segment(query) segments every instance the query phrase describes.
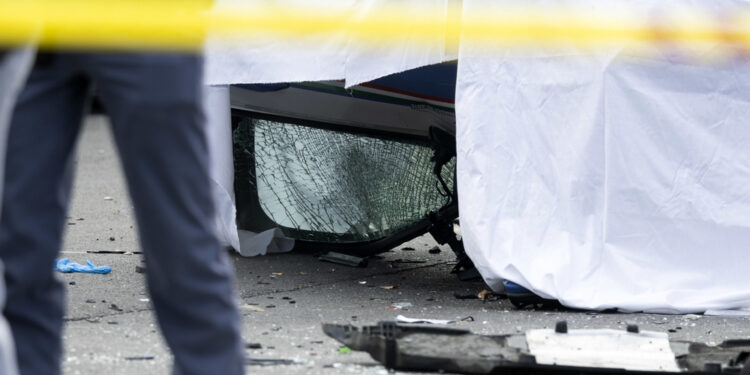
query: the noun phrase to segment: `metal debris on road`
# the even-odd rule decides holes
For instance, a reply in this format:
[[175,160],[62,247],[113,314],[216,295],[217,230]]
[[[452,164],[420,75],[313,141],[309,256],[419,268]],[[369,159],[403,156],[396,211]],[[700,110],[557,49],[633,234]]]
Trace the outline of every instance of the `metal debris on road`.
[[394,310],[408,309],[408,308],[414,306],[409,302],[401,302],[397,303],[394,303],[391,305],[387,307],[387,309]]
[[643,331],[636,329],[621,330],[607,329],[566,329],[538,329],[516,334],[492,335],[479,335],[467,330],[404,325],[393,322],[381,322],[375,326],[356,327],[351,325],[323,324],[324,333],[354,351],[365,351],[390,370],[483,374],[512,372],[557,374],[562,373],[681,373],[700,374],[711,373],[746,374],[750,361],[747,355],[750,350],[750,340],[730,340],[717,344],[713,342],[704,343],[683,341],[670,341],[666,333]]
[[126,254],[126,252],[121,250],[98,250],[94,251],[88,250],[90,251],[86,251],[86,253],[93,254]]
[[444,325],[456,323],[456,321],[452,320],[429,319],[419,318],[410,318],[400,315],[396,316],[396,321],[400,323],[416,324],[421,323],[441,325]]
[[350,255],[334,252],[329,252],[318,257],[319,260],[333,263],[345,265],[353,267],[366,267],[368,263],[367,259]]
[[239,307],[242,309],[245,309],[257,312],[262,312],[266,311],[262,308],[258,306],[246,304]]
[[141,254],[144,252],[140,251],[134,251],[112,250],[89,250],[85,253],[92,254],[107,254],[128,255]]
[[477,294],[477,298],[481,300],[486,301],[491,298],[495,297],[492,291],[491,291],[484,289]]
[[680,320],[686,321],[690,321],[697,320],[701,318],[701,316],[696,314],[686,314],[681,317]]
[[125,360],[154,360],[155,358],[155,356],[151,355],[147,355],[143,356],[134,356],[124,357]]
[[271,359],[249,358],[245,358],[245,365],[252,366],[266,366],[289,365],[301,365],[306,362],[296,360],[282,359]]

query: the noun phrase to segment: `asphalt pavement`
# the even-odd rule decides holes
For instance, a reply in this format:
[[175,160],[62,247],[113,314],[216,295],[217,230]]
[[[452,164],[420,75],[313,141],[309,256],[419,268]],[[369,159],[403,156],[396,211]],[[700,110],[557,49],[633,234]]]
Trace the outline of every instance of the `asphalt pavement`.
[[[669,333],[670,338],[718,343],[726,339],[750,337],[750,318],[585,312],[565,310],[517,310],[505,299],[462,299],[455,296],[476,295],[485,288],[483,282],[460,282],[450,271],[456,261],[449,248],[443,246],[437,255],[427,252],[436,245],[428,235],[397,247],[370,260],[367,268],[355,268],[324,262],[309,254],[288,253],[250,258],[244,258],[229,250],[234,265],[243,321],[243,335],[250,358],[293,360],[293,365],[248,365],[247,373],[266,374],[388,374],[387,370],[365,353],[348,352],[322,332],[321,323],[369,325],[401,315],[406,317],[457,320],[451,327],[467,329],[480,334],[514,333],[536,328],[553,328],[557,320],[567,320],[569,328],[625,328],[628,323],[638,324],[642,329]],[[92,115],[86,121],[77,151],[77,173],[62,256],[80,264],[90,259],[94,264],[112,266],[112,272],[106,275],[88,274],[58,274],[67,287],[68,305],[65,321],[64,374],[169,374],[171,360],[169,351],[160,335],[141,271],[145,265],[140,254],[133,212],[106,117]],[[186,307],[202,301],[183,301]]]

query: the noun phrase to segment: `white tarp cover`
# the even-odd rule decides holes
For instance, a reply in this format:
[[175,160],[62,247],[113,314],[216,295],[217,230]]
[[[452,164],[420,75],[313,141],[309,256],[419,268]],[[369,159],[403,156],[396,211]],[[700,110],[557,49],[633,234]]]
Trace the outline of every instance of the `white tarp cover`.
[[[347,87],[395,73],[456,58],[455,53],[446,50],[446,35],[435,35],[434,42],[429,43],[408,34],[399,39],[376,45],[364,46],[352,41],[352,37],[344,33],[331,34],[313,34],[305,37],[283,38],[232,39],[215,37],[208,40],[206,46],[206,71],[205,82],[210,85],[222,85],[242,83],[267,83],[334,80],[345,79]],[[448,4],[454,0],[299,0],[216,0],[216,8],[239,6],[266,9],[270,7],[321,10],[354,20],[365,18],[395,4],[399,5],[398,9],[417,19],[429,14],[436,19],[444,18],[448,22]]]
[[[518,283],[545,297],[556,298],[568,306],[594,309],[617,308],[628,311],[689,312],[750,306],[747,256],[750,245],[750,63],[745,59],[696,61],[668,48],[654,48],[647,54],[636,54],[624,47],[595,52],[573,50],[489,52],[467,40],[461,40],[456,101],[458,157],[458,182],[462,232],[466,249],[487,282],[498,289],[502,277]],[[588,1],[522,1],[526,5],[578,5],[597,12],[623,5],[643,12],[643,17],[655,17],[682,5],[695,11],[747,11],[748,2],[739,0],[673,1],[656,0]],[[464,0],[464,16],[511,2]],[[696,46],[697,56],[712,55],[715,46]]]

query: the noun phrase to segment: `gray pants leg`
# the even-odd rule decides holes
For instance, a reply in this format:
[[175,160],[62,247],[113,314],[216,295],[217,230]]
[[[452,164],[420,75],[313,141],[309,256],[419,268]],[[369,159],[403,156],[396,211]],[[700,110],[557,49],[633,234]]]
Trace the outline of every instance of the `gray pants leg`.
[[92,77],[98,88],[105,107],[112,118],[114,133],[133,200],[147,264],[148,283],[161,328],[170,347],[175,355],[175,371],[182,374],[239,374],[243,372],[243,347],[239,334],[239,319],[235,304],[232,280],[233,275],[227,254],[219,244],[213,228],[214,208],[208,171],[208,152],[202,103],[202,61],[198,57],[166,55],[104,55],[92,57]]
[[68,54],[56,56],[48,67],[34,69],[12,120],[6,175],[5,207],[0,224],[0,256],[6,262],[9,300],[6,310],[18,347],[19,366],[22,374],[58,374],[59,369],[63,300],[62,286],[52,276],[52,266],[59,249],[70,188],[70,154],[79,129],[85,95],[90,82],[94,82],[112,119],[115,137],[135,207],[142,245],[148,266],[147,281],[161,329],[175,357],[175,372],[181,374],[241,374],[243,357],[238,315],[233,299],[232,272],[225,253],[212,232],[213,205],[207,171],[208,167],[200,92],[201,58],[192,56],[133,54],[108,55]]
[[[10,116],[17,96],[27,75],[33,55],[33,49],[25,49],[0,52],[0,181],[3,174],[6,142]],[[0,277],[0,375],[14,375],[18,373],[14,346],[10,329],[2,313],[5,305],[5,285],[4,278]],[[4,274],[2,261],[0,259],[0,275]],[[2,191],[2,184],[0,184],[0,194]]]
[[84,80],[71,74],[59,74],[52,67],[43,70],[35,69],[30,75],[26,86],[19,96],[11,122],[8,139],[0,232],[0,257],[5,264],[5,277],[7,289],[7,302],[4,312],[10,324],[16,344],[18,364],[21,374],[58,374],[61,351],[60,337],[64,310],[64,289],[53,274],[54,262],[59,250],[70,189],[72,166],[70,155],[78,132],[87,87]]

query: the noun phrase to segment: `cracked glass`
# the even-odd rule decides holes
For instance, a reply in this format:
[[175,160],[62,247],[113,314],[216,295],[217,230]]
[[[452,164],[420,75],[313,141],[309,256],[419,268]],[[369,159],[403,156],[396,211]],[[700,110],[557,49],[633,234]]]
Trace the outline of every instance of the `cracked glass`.
[[[245,179],[235,186],[245,190],[255,190],[252,201],[267,219],[265,225],[275,224],[289,237],[316,242],[362,242],[380,239],[397,233],[415,225],[429,214],[448,204],[450,200],[438,187],[438,179],[433,173],[432,150],[426,141],[368,135],[297,124],[277,119],[243,117],[237,123],[233,136],[235,156],[236,178]],[[455,158],[443,168],[442,175],[449,187],[453,188]],[[238,196],[247,195],[248,191],[237,191]],[[267,228],[243,228],[257,231]]]

